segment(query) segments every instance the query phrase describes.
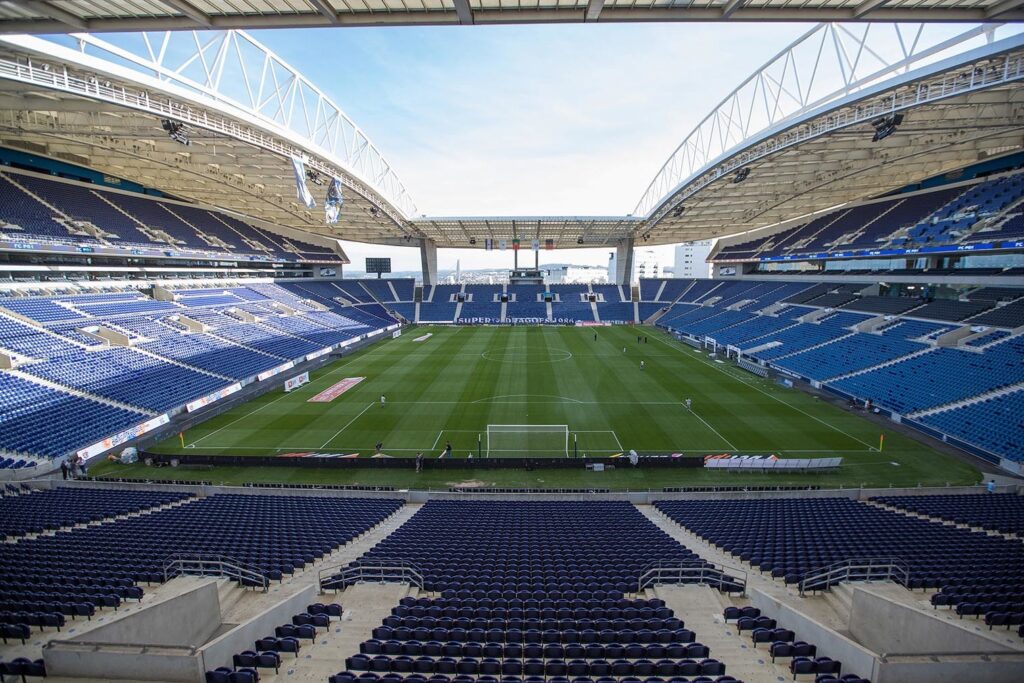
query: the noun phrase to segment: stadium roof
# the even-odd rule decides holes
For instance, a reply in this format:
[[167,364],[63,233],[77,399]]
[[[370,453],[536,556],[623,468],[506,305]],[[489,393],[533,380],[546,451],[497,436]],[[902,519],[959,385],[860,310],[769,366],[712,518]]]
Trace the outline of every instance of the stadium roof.
[[[972,24],[932,31],[933,24],[819,24],[749,77],[696,127],[665,163],[630,216],[421,217],[393,168],[352,120],[299,72],[242,31],[167,32],[99,37],[82,33],[44,39],[28,35],[0,37],[0,144],[58,158],[162,190],[171,195],[225,208],[279,225],[344,239],[402,246],[424,237],[443,247],[484,247],[485,240],[553,240],[557,248],[608,246],[630,237],[654,245],[733,234],[882,193],[1024,147],[1020,123],[1024,92],[1024,24]],[[341,223],[326,226],[322,208],[308,209],[296,200],[292,156],[302,157],[319,181],[339,176],[347,187]],[[873,122],[895,114],[906,115],[893,136],[873,143]],[[186,123],[191,144],[183,147],[160,128],[164,118]],[[319,202],[326,188],[311,187]],[[742,182],[733,182],[739,172],[750,175]]]
[[392,25],[616,22],[659,21],[665,22],[706,21],[1010,21],[1024,19],[1024,8],[1019,0],[743,0],[533,0],[261,0],[79,0],[66,1],[4,0],[0,2],[0,33],[39,33],[203,29]]

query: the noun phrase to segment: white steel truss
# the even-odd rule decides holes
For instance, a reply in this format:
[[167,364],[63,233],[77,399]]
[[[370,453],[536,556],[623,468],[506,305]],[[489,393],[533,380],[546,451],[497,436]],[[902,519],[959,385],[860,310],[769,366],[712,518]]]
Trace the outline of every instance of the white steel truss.
[[100,36],[78,33],[52,39],[56,42],[71,42],[79,53],[123,66],[187,93],[202,103],[215,103],[229,113],[238,112],[275,131],[281,131],[305,148],[340,166],[376,191],[405,217],[415,215],[416,207],[394,169],[367,136],[343,110],[296,69],[244,31],[226,30],[222,31],[183,31]]
[[744,81],[699,123],[668,158],[650,184],[632,214],[649,217],[680,189],[724,160],[749,146],[767,133],[775,132],[843,100],[864,93],[898,76],[1007,36],[1020,35],[1024,27],[1012,24],[955,25],[925,24],[848,24],[828,23],[815,26]]

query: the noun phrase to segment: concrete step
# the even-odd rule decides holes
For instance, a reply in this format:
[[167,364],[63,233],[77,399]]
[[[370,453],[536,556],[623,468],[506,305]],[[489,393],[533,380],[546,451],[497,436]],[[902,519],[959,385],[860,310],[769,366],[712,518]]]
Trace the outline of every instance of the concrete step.
[[761,644],[755,648],[748,632],[738,633],[734,623],[726,623],[722,615],[725,606],[733,603],[731,599],[708,586],[684,585],[658,586],[657,595],[684,621],[686,628],[695,631],[697,641],[709,646],[711,657],[726,663],[726,674],[748,683],[773,683],[780,680],[790,680],[787,660],[781,660],[776,665],[771,662],[768,644]]

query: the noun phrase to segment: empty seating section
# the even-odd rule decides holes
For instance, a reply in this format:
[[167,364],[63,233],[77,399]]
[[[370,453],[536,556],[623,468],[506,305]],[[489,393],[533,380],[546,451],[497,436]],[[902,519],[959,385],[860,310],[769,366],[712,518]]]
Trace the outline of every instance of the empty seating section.
[[501,313],[502,305],[500,302],[496,303],[489,300],[477,302],[475,299],[473,302],[464,302],[459,310],[459,321],[465,322],[488,323],[497,323],[501,321]]
[[[634,322],[634,304],[630,302],[620,302],[614,303],[598,304],[598,314],[602,322]],[[663,306],[660,304],[640,304],[640,322],[644,321]],[[645,306],[654,308],[645,317]]]
[[21,366],[23,371],[61,385],[70,387],[95,395],[160,412],[165,411],[211,393],[226,384],[223,379],[153,358],[130,349],[112,349],[97,352],[77,351],[50,358],[42,362]]
[[0,498],[0,539],[31,534],[36,534],[78,524],[95,522],[166,505],[189,498],[190,494],[178,492],[146,491],[128,491],[109,489],[80,489],[56,488],[9,497]]
[[[47,422],[32,401],[10,401],[19,411],[2,417],[9,422],[8,432],[0,436],[0,448],[20,455],[16,460],[0,453],[0,467],[35,464],[29,456],[60,456],[143,422],[149,416],[141,410],[126,410],[92,400],[102,398],[160,414],[292,360],[304,360],[306,355],[381,329],[395,322],[378,303],[344,306],[332,300],[331,312],[314,310],[302,300],[313,298],[307,291],[275,284],[251,283],[240,287],[186,287],[174,290],[175,302],[152,299],[136,289],[58,297],[0,297],[0,308],[34,319],[36,326],[0,313],[0,351],[19,359],[18,371],[59,385],[53,388],[10,378],[10,383],[29,396],[40,395],[40,406],[57,406],[78,416],[96,411],[96,419],[67,420],[66,436],[49,426],[53,438],[46,440]],[[126,336],[133,348],[114,346],[96,334],[104,329]],[[85,392],[87,399],[65,394],[62,388]],[[184,319],[207,326],[201,333],[186,324]],[[257,320],[244,322],[238,310],[249,311]],[[338,291],[330,283],[315,283]]]
[[900,413],[908,413],[949,403],[1024,381],[1024,364],[1020,361],[1024,353],[1024,337],[1015,337],[995,345],[981,353],[948,348],[942,348],[838,381],[833,386],[840,390],[861,398],[870,398],[874,403]]
[[563,302],[557,303],[552,303],[552,318],[556,321],[594,321],[593,309],[589,302],[581,302],[577,301],[567,302],[563,300]]
[[908,319],[896,319],[875,330],[886,336],[894,336],[909,340],[916,340],[923,339],[934,340],[943,334],[956,328],[953,326]]
[[922,423],[956,438],[1010,460],[1024,462],[1024,390],[1017,390],[950,409],[929,414],[917,419]]
[[983,241],[1020,239],[1024,234],[1024,212],[1014,205],[1024,194],[1024,173],[1019,172],[967,186],[941,188],[909,196],[898,196],[857,206],[840,208],[797,227],[723,247],[713,260],[756,260],[762,258],[860,250],[966,244]]
[[[133,585],[140,582],[164,582],[169,558],[178,554],[221,556],[248,567],[274,581],[325,556],[383,521],[401,507],[401,501],[389,499],[219,494],[181,505],[100,525],[20,540],[17,551],[0,555],[0,623],[27,623],[34,612],[61,612],[67,604],[86,604],[95,607],[116,606],[122,597],[142,598],[142,589]],[[83,493],[77,488],[72,495]]]
[[904,313],[919,306],[925,302],[907,297],[877,296],[862,296],[840,306],[844,309],[894,315]]
[[868,334],[859,334],[838,340],[820,347],[778,359],[775,363],[802,376],[821,381],[890,361],[900,357],[930,348],[926,345],[897,338]]
[[1024,325],[1024,301],[1015,301],[1015,302],[1002,306],[997,307],[975,316],[970,321],[971,324],[983,325],[990,325],[1009,328],[1016,328]]
[[871,499],[881,503],[908,511],[962,524],[1020,536],[1024,535],[1024,496],[1011,494],[985,494],[951,495],[900,496],[882,496]]
[[625,293],[626,297],[625,301],[629,301],[630,292],[628,287],[621,289],[618,285],[594,284],[591,287],[593,293],[603,297],[603,302],[614,303],[623,301],[622,294]]
[[945,299],[943,300],[935,300],[920,307],[913,311],[913,316],[935,320],[955,322],[967,319],[993,307],[992,302],[984,301],[961,301]]
[[20,355],[35,358],[44,358],[51,355],[65,353],[73,353],[81,348],[55,335],[4,316],[0,314],[0,350],[13,352]]
[[980,587],[1024,586],[1020,571],[1024,558],[1024,546],[1018,541],[910,517],[844,498],[792,499],[656,501],[656,508],[695,534],[741,560],[788,583],[797,583],[808,573],[843,561],[861,559],[899,558],[909,569],[908,588],[939,588],[967,583]]
[[[827,381],[832,388],[903,415],[963,400],[1024,381],[1024,338],[1006,329],[992,329],[972,339],[967,326],[992,325],[1011,329],[1024,322],[1024,299],[1015,302],[1021,289],[996,288],[973,301],[938,300],[928,303],[914,297],[858,296],[863,284],[815,284],[698,280],[683,281],[685,294],[655,321],[659,327],[698,339],[711,338],[720,346],[734,346],[756,359],[811,380]],[[1018,429],[1024,419],[1024,408],[1014,393],[920,418],[920,423],[1002,456],[1020,459]],[[641,302],[640,317],[644,321],[665,307],[660,302]],[[653,298],[666,280],[642,280],[641,290]],[[955,341],[935,344],[943,335],[962,328]],[[996,299],[1014,301],[994,309]],[[869,321],[873,323],[858,333],[857,326]],[[961,323],[955,322],[965,316],[974,316]]]
[[[128,246],[166,247],[171,245],[192,251],[227,252],[285,261],[305,260],[338,261],[338,257],[331,248],[296,239],[273,235],[220,212],[163,200],[153,196],[111,191],[101,186],[57,181],[49,178],[4,172],[0,177],[0,225],[8,224],[2,231],[20,235],[30,235],[57,240]],[[100,230],[99,237],[93,236],[72,223],[86,221]]]
[[405,561],[422,570],[426,590],[440,593],[439,597],[403,598],[355,655],[346,659],[346,670],[331,678],[332,683],[353,683],[370,672],[376,675],[397,674],[396,680],[461,675],[566,678],[582,679],[631,676],[717,676],[725,673],[725,664],[711,658],[712,653],[660,599],[627,599],[623,593],[636,591],[639,576],[649,561],[662,560],[702,566],[703,561],[662,532],[627,502],[548,502],[430,501],[401,527],[356,562]]
[[[92,444],[144,421],[147,414],[72,395],[4,372],[0,372],[0,450],[26,455],[58,457]],[[60,428],[55,425],[54,416],[60,416]]]
[[963,345],[975,348],[985,346],[1007,338],[1012,335],[1006,330],[991,329],[982,333],[978,336],[965,341]]
[[255,350],[250,350],[208,334],[180,335],[172,332],[170,336],[165,336],[155,341],[141,344],[140,347],[158,355],[234,379],[242,379],[256,375],[281,364],[281,359]]

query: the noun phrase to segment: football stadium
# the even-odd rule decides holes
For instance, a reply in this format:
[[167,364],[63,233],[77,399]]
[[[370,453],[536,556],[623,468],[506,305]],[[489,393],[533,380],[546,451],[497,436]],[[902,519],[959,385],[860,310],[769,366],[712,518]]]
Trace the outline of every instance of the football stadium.
[[402,0],[0,0],[0,682],[311,683],[1017,683],[1024,680],[1024,3],[1019,0]]

